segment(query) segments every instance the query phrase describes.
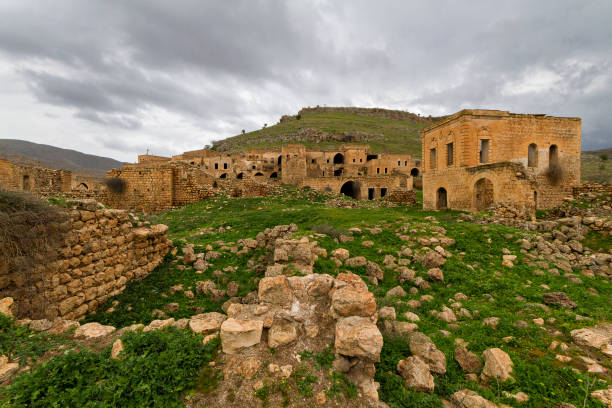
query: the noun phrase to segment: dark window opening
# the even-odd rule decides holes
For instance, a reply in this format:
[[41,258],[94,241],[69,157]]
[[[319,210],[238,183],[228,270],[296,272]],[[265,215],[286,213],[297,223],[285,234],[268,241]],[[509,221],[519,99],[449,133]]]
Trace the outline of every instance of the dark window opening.
[[377,168],[377,174],[380,174],[380,168]]
[[351,181],[347,181],[349,182],[344,183],[341,188],[340,193],[348,196],[355,199],[359,199],[359,191],[360,189],[358,183]]
[[227,174],[225,173],[221,174],[219,177],[220,179],[224,179],[227,178]]
[[445,189],[441,187],[437,190],[436,199],[436,209],[440,210],[441,209],[446,209],[447,207],[447,193]]
[[274,178],[274,179],[278,178],[278,174],[277,172],[273,172],[272,174],[271,172],[270,178]]
[[368,188],[368,200],[373,200],[374,198],[374,193],[375,189],[373,188]]
[[344,156],[342,154],[338,153],[334,156],[333,161],[333,163],[336,164],[343,164],[344,162]]
[[334,171],[334,176],[341,176],[343,172],[343,168],[340,168]]
[[385,197],[387,194],[387,188],[381,188],[381,197]]
[[454,162],[454,147],[453,143],[449,143],[445,146],[447,146],[447,165],[452,165]]
[[385,174],[389,173],[388,172],[388,168],[385,168]]
[[215,170],[216,169],[220,168],[218,167],[218,163],[215,163],[214,166]]
[[481,139],[480,142],[479,159],[481,164],[485,164],[489,162],[489,140],[487,139]]
[[549,151],[549,166],[558,164],[558,149],[557,145],[551,145]]
[[264,173],[258,172],[253,176],[258,177],[263,176],[263,174]]
[[413,177],[417,177],[419,175],[419,171],[418,168],[413,168],[412,170],[411,168],[410,175]]
[[434,148],[432,149],[430,149],[430,167],[431,169],[435,169],[437,167],[436,162],[436,149]]
[[373,160],[378,158],[378,155],[368,154],[366,157],[366,161],[368,161]]
[[537,167],[538,165],[538,158],[537,145],[535,144],[530,144],[528,147],[528,167]]
[[236,177],[238,179],[243,179],[243,175],[244,177],[243,173],[239,173]]

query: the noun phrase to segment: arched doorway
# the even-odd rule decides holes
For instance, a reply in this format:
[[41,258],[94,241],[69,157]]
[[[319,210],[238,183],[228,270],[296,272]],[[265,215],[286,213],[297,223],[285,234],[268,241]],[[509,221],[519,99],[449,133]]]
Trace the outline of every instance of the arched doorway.
[[412,170],[411,168],[410,175],[413,177],[417,177],[419,176],[419,172],[418,168],[413,168]]
[[236,177],[238,179],[243,179],[244,176],[243,173],[239,173]]
[[333,159],[333,163],[336,164],[343,164],[344,162],[344,157],[341,153],[337,153],[334,157]]
[[474,205],[477,211],[483,210],[489,207],[493,203],[494,199],[493,183],[487,178],[482,178],[477,181],[474,186]]
[[263,175],[263,173],[259,172],[258,172],[253,176],[258,177],[262,177]]
[[445,188],[441,187],[437,190],[436,197],[436,209],[439,210],[448,208],[447,205],[447,192]]
[[270,178],[274,178],[274,179],[278,178],[278,174],[277,172],[273,172],[272,174],[271,172]]
[[81,182],[76,188],[76,190],[83,191],[88,191],[89,189],[87,185],[88,184]]
[[282,164],[282,155],[280,156],[278,156],[277,163],[278,166],[281,166]]
[[227,178],[227,174],[225,173],[221,174],[219,177],[220,179],[224,179]]
[[353,181],[348,181],[342,185],[341,190],[340,188],[340,193],[355,199],[359,199],[360,194],[359,191],[359,184]]

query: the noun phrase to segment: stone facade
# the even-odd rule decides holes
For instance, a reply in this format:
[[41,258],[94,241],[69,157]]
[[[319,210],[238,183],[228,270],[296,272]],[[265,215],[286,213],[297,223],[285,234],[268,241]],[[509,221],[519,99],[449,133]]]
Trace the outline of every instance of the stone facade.
[[[17,272],[14,264],[9,264],[10,260],[0,257],[0,297],[12,297],[16,304],[18,317],[53,319],[59,317],[66,319],[77,319],[94,310],[108,298],[123,291],[127,282],[145,277],[161,262],[171,243],[167,238],[165,224],[148,227],[135,227],[127,212],[120,210],[100,210],[95,202],[83,202],[78,209],[64,211],[65,220],[57,225],[47,225],[49,229],[59,228],[62,236],[55,259],[37,259],[27,273]],[[43,229],[40,236],[44,236],[49,232]]]
[[535,209],[549,209],[562,204],[564,198],[572,194],[572,187],[580,183],[581,120],[577,118],[564,118],[541,115],[519,114],[493,110],[464,110],[446,118],[422,131],[423,207],[428,210],[446,208],[473,211],[483,210],[495,203],[500,203],[520,209],[520,213],[533,214]]
[[69,192],[71,188],[72,175],[70,171],[64,170],[55,170],[33,166],[26,166],[18,165],[4,159],[0,159],[0,190],[17,191],[22,191],[36,193]]
[[112,207],[148,212],[164,211],[176,206],[199,201],[221,193],[236,197],[268,195],[279,182],[331,192],[342,193],[357,199],[374,199],[384,197],[392,193],[396,200],[412,202],[404,192],[412,190],[414,176],[420,174],[420,162],[409,155],[387,154],[372,154],[368,146],[343,145],[336,151],[320,151],[308,150],[301,144],[291,144],[282,147],[280,151],[252,150],[237,154],[222,154],[206,149],[191,151],[169,158],[147,155],[141,155],[137,164],[126,164],[122,169],[115,169],[107,173],[107,178],[118,178],[124,181],[125,187],[122,192],[103,191],[97,199]]

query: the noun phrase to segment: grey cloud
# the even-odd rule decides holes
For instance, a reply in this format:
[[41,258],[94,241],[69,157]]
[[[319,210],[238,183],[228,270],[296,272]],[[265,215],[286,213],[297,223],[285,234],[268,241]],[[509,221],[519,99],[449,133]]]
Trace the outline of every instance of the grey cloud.
[[[388,0],[286,2],[281,0],[165,1],[110,0],[103,2],[60,0],[46,6],[32,0],[21,0],[0,4],[0,62],[12,64],[38,102],[72,111],[75,118],[109,132],[103,147],[111,151],[136,153],[146,146],[171,153],[262,126],[263,122],[273,123],[283,114],[296,112],[301,106],[361,104],[404,109],[429,106],[448,114],[465,107],[495,108],[583,117],[583,148],[607,147],[612,141],[606,127],[612,97],[612,3],[605,1],[475,1],[467,4],[449,0],[418,3]],[[548,74],[554,86],[545,86]]]

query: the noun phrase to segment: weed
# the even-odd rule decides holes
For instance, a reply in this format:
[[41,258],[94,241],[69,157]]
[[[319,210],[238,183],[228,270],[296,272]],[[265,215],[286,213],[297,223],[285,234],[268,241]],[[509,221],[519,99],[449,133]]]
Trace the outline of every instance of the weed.
[[303,397],[312,397],[312,385],[316,383],[317,377],[311,374],[307,367],[303,365],[299,365],[292,373],[291,376],[294,380],[296,384],[298,390]]

